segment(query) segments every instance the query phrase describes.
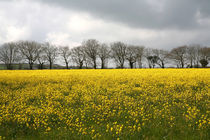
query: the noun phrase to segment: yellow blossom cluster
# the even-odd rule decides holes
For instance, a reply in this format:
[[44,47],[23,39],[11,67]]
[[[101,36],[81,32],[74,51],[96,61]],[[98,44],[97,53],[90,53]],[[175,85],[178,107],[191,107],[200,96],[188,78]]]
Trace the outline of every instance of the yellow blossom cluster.
[[210,80],[210,69],[112,69],[108,69],[106,70],[34,70],[0,71],[0,139],[5,138],[16,138],[43,137],[48,137],[62,139],[163,139],[177,139],[185,137],[190,138],[204,139],[209,137],[210,114],[209,110],[210,104],[209,100],[210,94],[209,90]]

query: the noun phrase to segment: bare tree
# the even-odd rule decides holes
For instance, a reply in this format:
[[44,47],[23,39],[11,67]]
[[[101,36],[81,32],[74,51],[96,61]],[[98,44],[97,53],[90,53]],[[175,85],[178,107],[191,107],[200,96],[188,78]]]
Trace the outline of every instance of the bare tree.
[[194,52],[195,50],[194,55],[194,60],[195,58],[194,63],[194,67],[199,67],[199,62],[201,58],[201,51],[200,53],[201,46],[199,45],[194,45],[196,46],[192,46],[194,47]]
[[200,48],[200,55],[201,55],[199,63],[200,62],[202,66],[202,67],[206,67],[207,66],[209,62],[208,62],[210,59],[210,48],[208,47],[202,47],[204,48]]
[[108,46],[107,44],[101,44],[99,47],[98,51],[98,55],[101,61],[101,69],[104,69],[105,67],[105,65],[107,61],[110,56],[111,51]]
[[201,59],[206,59],[208,62],[210,59],[210,47],[202,47],[204,48],[200,48],[200,51]]
[[60,54],[64,60],[66,65],[66,69],[70,68],[69,67],[69,65],[71,58],[71,51],[68,46],[63,46],[65,47],[61,47],[59,48]]
[[39,52],[39,55],[37,60],[38,60],[39,65],[39,69],[43,69],[44,65],[47,61],[47,54],[46,56],[44,44],[42,44],[42,46]]
[[208,65],[208,61],[205,59],[201,59],[200,62],[203,68],[204,68]]
[[79,69],[82,69],[85,59],[86,55],[85,54],[84,47],[83,46],[79,46],[77,47],[76,47],[72,49],[71,50],[71,55],[73,62],[74,62],[78,65]]
[[159,49],[154,49],[153,52],[154,56],[157,56],[157,60],[156,64],[160,66],[161,68],[165,68],[165,63],[166,65],[169,56],[169,52],[165,50]]
[[19,49],[21,53],[25,58],[28,62],[30,70],[31,69],[33,69],[33,66],[36,60],[38,59],[41,46],[42,45],[34,41],[19,41],[17,44]]
[[138,64],[139,68],[142,68],[142,60],[144,51],[144,47],[142,46],[137,46],[136,50],[137,56],[137,60],[136,60]]
[[47,43],[44,44],[44,51],[46,55],[47,60],[49,63],[50,67],[48,68],[52,69],[53,63],[54,65],[55,60],[58,55],[58,49],[55,45],[51,45],[51,44],[47,42]]
[[131,45],[129,45],[128,47],[127,45],[126,58],[128,60],[130,68],[132,69],[134,67],[134,63],[136,63],[138,58],[138,47]]
[[154,55],[150,56],[148,56],[147,59],[149,63],[149,67],[152,68],[156,67],[155,66],[155,63],[156,65],[159,59],[158,56]]
[[181,46],[176,48],[175,48],[171,50],[170,54],[170,58],[176,62],[177,63],[177,67],[185,68],[184,67],[186,63],[186,61],[187,55],[186,57],[187,46]]
[[88,59],[92,62],[93,68],[96,69],[97,67],[97,61],[96,63],[98,53],[99,45],[98,41],[94,39],[90,39],[88,40],[83,42],[83,45],[85,49],[85,51],[87,58]]
[[124,43],[120,42],[113,42],[115,43],[111,44],[112,55],[112,59],[113,57],[116,63],[118,67],[119,65],[119,68],[124,68],[124,64],[126,59],[126,55],[127,47]]
[[194,67],[199,67],[199,63],[200,59],[201,55],[200,57],[200,52],[201,46],[199,45],[189,45],[191,46],[187,46],[186,53],[186,57],[189,64],[188,66],[191,68]]
[[151,68],[155,66],[155,62],[154,65],[150,62],[153,62],[151,61],[153,57],[151,59],[151,56],[153,56],[153,49],[149,48],[145,48],[147,49],[144,49],[144,53],[143,54],[144,58],[146,58],[146,63],[147,63],[149,68]]
[[193,49],[196,49],[192,46],[187,46],[186,52],[187,54],[187,60],[188,60],[190,64],[189,67],[192,68],[193,67],[193,63],[195,60],[195,50]]
[[18,61],[20,58],[18,53],[18,49],[16,45],[16,43],[12,42],[8,43],[6,43],[1,46],[0,49],[0,61],[2,61],[6,66],[6,68],[11,70],[12,69],[13,69],[12,65],[14,64],[12,63],[18,62]]

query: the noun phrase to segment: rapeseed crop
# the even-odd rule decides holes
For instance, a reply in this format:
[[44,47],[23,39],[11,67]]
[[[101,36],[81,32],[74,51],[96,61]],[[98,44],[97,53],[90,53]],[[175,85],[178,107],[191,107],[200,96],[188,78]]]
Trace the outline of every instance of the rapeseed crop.
[[210,71],[207,69],[132,69],[119,69],[117,70],[51,70],[17,71],[0,71],[0,139],[39,139],[133,139],[209,139],[209,124],[210,126],[209,110],[210,104],[209,100],[210,94],[209,90],[210,78]]

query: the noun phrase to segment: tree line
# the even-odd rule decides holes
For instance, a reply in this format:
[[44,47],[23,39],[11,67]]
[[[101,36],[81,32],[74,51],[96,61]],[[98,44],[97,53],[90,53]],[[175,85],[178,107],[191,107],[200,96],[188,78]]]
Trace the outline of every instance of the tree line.
[[133,45],[129,45],[122,42],[114,42],[110,44],[101,43],[94,39],[88,39],[90,40],[83,41],[81,45],[76,47],[71,48],[68,46],[58,46],[48,43],[41,43],[34,41],[27,41],[7,42],[0,46],[0,62],[5,64],[6,68],[12,70],[15,63],[16,64],[28,63],[30,69],[34,69],[34,64],[38,65],[38,69],[43,69],[45,65],[49,66],[49,69],[52,69],[56,61],[60,63],[65,63],[66,69],[69,69],[71,65],[76,64],[78,69],[87,68],[99,68],[103,69],[108,68],[108,63],[113,60],[117,68],[123,68],[127,67],[132,68],[142,68],[144,63],[150,68],[154,68],[158,67],[163,68],[168,67],[187,68],[185,67],[192,68],[207,67],[210,59],[210,48],[199,45],[188,45],[181,46],[174,48],[169,51],[167,50],[147,48],[143,46]]

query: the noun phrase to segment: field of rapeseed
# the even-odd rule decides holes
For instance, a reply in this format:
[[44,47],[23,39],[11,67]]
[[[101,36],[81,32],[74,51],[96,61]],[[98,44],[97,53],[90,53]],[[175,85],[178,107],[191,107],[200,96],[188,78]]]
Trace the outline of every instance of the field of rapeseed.
[[210,69],[143,69],[137,70],[125,69],[123,70],[59,70],[27,71],[0,71],[0,139],[95,139],[209,139],[210,111],[209,109],[210,105],[209,99],[210,95],[209,87],[210,83]]

